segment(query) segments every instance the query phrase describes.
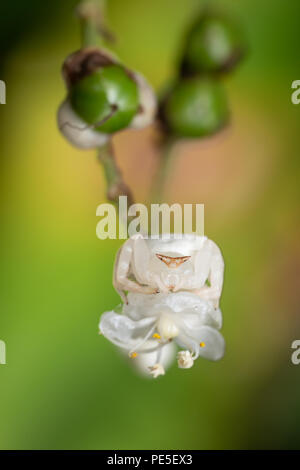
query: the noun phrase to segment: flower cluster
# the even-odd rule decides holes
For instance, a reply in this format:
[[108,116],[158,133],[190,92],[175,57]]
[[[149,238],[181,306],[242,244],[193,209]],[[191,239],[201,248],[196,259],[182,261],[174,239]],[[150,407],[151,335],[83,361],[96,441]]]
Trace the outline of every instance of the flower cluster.
[[[158,107],[156,96],[152,88],[141,74],[131,70],[121,63],[112,51],[89,44],[67,57],[63,66],[63,75],[67,88],[67,96],[58,110],[58,126],[63,135],[75,146],[82,149],[101,147],[107,144],[115,133],[128,128],[141,129],[150,125],[157,119],[166,135],[179,137],[194,138],[209,136],[220,130],[228,121],[229,113],[226,95],[219,77],[232,70],[245,54],[245,41],[240,27],[222,14],[204,10],[188,31],[184,44],[182,56],[179,63],[177,76],[162,95]],[[95,12],[95,8],[81,8],[80,16],[84,23],[87,17],[92,23],[103,14]]]
[[[101,317],[99,327],[102,334],[130,357],[141,371],[156,377],[163,374],[174,358],[178,347],[177,359],[179,368],[187,369],[193,366],[195,360],[200,357],[216,361],[224,355],[225,342],[219,331],[222,325],[222,316],[218,303],[222,288],[224,263],[219,249],[213,242],[205,237],[191,236],[184,235],[182,240],[175,240],[173,236],[166,240],[146,240],[140,236],[133,237],[126,242],[118,255],[115,267],[115,286],[119,292],[127,291],[120,313],[113,311],[105,312]],[[205,285],[207,280],[211,286]]]

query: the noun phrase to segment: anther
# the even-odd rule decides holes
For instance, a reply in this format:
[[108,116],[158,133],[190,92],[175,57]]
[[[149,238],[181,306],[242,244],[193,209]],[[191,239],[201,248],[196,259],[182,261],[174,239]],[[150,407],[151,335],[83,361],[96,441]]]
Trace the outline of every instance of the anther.
[[130,354],[130,358],[134,359],[135,358],[138,356],[137,352],[133,352]]

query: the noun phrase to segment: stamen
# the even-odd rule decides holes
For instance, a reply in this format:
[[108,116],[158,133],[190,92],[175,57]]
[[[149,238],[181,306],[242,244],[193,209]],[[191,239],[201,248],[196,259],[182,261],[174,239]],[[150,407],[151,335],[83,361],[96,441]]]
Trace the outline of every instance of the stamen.
[[139,349],[139,353],[150,353],[155,351],[156,352],[163,348],[168,342],[169,341],[159,341],[161,342],[157,342],[153,347],[144,349]]
[[200,344],[200,347],[205,347],[206,346],[205,342],[200,342],[199,346]]
[[164,375],[165,373],[164,367],[159,363],[158,363],[153,366],[151,366],[148,368],[150,372],[151,375],[155,378],[156,378],[160,375]]
[[181,332],[180,336],[182,340],[189,349],[189,351],[193,360],[196,360],[199,356],[199,343],[198,343],[190,336],[186,334],[182,333]]
[[131,354],[137,351],[140,347],[144,345],[144,344],[151,336],[153,334],[156,327],[156,325],[154,325],[147,333],[144,338],[143,338],[129,351],[129,355],[131,358]]
[[161,337],[158,333],[154,333],[152,337],[156,339],[161,339]]
[[186,350],[184,351],[179,351],[177,355],[178,365],[179,368],[187,369],[192,367],[194,363],[194,360],[190,351]]
[[135,358],[138,356],[137,352],[133,352],[130,354],[130,358],[134,359]]

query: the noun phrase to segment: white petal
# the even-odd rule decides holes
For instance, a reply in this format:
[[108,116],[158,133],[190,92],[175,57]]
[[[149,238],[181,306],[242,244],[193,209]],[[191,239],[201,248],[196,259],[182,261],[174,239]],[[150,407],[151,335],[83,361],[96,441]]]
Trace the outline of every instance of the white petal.
[[174,360],[176,355],[176,346],[173,342],[167,343],[160,348],[158,357],[158,350],[152,350],[158,345],[158,341],[148,341],[144,348],[144,349],[149,349],[149,352],[138,353],[138,356],[134,359],[130,360],[132,365],[137,368],[138,372],[149,377],[150,377],[149,371],[149,367],[152,367],[159,362],[163,366],[165,370],[169,367]]
[[225,342],[223,337],[218,330],[209,326],[202,326],[197,329],[195,329],[188,331],[187,330],[176,338],[176,342],[182,347],[186,349],[190,349],[194,352],[196,357],[200,356],[204,358],[216,361],[222,358],[224,354],[225,348]]
[[100,319],[99,328],[102,334],[114,344],[129,351],[133,347],[138,344],[139,340],[146,336],[155,322],[155,318],[144,318],[138,321],[133,320],[124,315],[117,314],[113,311],[103,313]]
[[160,311],[160,307],[161,305],[159,301],[159,294],[145,294],[135,293],[129,292],[127,298],[129,304],[124,304],[123,309],[123,313],[133,319],[136,320],[147,317],[157,316]]
[[198,295],[187,292],[177,292],[179,293],[167,294],[165,301],[167,306],[175,312],[181,313],[182,318],[185,318],[192,328],[194,323],[197,325],[209,325],[217,328],[221,328],[222,322],[222,315],[220,310],[215,309],[212,302],[202,299]]
[[67,140],[73,145],[78,148],[85,149],[100,147],[107,143],[109,139],[109,135],[95,131],[76,114],[72,108],[69,99],[66,99],[61,105],[58,111],[57,118],[58,127]]
[[222,327],[223,322],[222,313],[220,309],[218,308],[213,308],[211,312],[211,315],[215,323],[217,329],[221,329]]

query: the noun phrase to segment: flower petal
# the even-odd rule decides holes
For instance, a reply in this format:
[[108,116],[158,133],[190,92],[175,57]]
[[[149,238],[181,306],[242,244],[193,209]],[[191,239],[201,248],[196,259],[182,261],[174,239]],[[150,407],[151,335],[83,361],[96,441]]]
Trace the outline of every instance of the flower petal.
[[156,318],[150,317],[135,321],[124,315],[117,314],[113,311],[109,312],[105,312],[101,317],[99,325],[100,330],[105,337],[118,346],[129,350],[141,339],[144,337],[154,324]]
[[124,305],[123,310],[124,314],[135,320],[148,316],[159,316],[162,311],[175,313],[179,313],[180,317],[187,314],[194,315],[193,320],[191,316],[190,321],[196,322],[196,324],[210,325],[219,329],[222,324],[222,315],[220,310],[214,308],[212,302],[201,299],[197,294],[186,292],[179,292],[177,293],[163,293],[153,294],[129,293],[128,296],[128,305]]
[[222,325],[222,314],[219,309],[215,309],[212,302],[203,299],[194,293],[186,292],[179,292],[177,293],[170,293],[164,296],[160,301],[173,311],[180,314],[179,317],[185,318],[183,317],[189,316],[189,321],[198,325],[209,325],[220,329]]
[[225,348],[225,342],[223,337],[218,330],[209,326],[202,326],[198,328],[193,330],[187,331],[187,329],[176,338],[176,342],[183,348],[192,350],[195,354],[195,358],[200,356],[207,359],[211,360],[216,361],[222,358],[224,354]]
[[139,353],[137,357],[131,360],[131,364],[137,368],[139,372],[150,377],[151,377],[149,370],[149,368],[154,366],[158,362],[163,366],[165,370],[170,366],[174,359],[176,354],[176,347],[173,342],[167,343],[161,346],[160,346],[159,350],[154,350],[155,346],[157,346],[157,342],[150,341],[145,345],[144,350],[149,348],[149,352]]

